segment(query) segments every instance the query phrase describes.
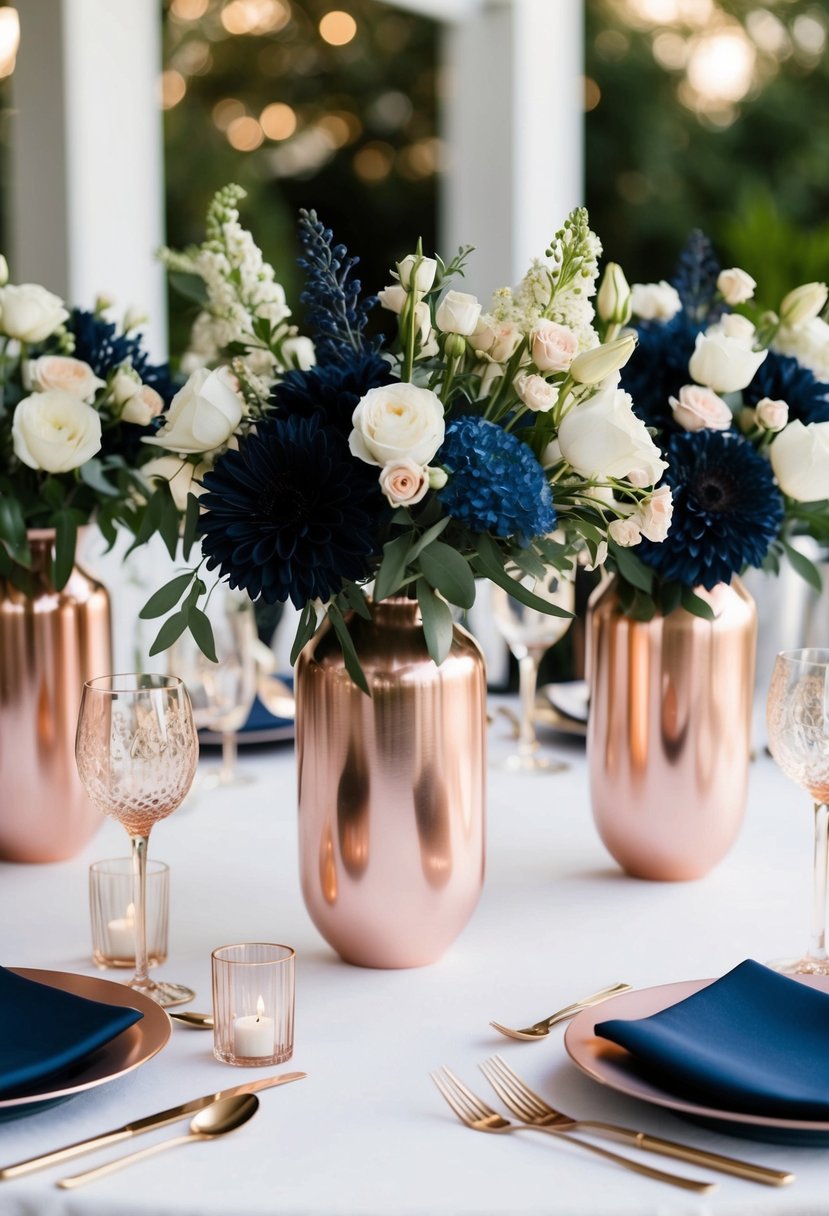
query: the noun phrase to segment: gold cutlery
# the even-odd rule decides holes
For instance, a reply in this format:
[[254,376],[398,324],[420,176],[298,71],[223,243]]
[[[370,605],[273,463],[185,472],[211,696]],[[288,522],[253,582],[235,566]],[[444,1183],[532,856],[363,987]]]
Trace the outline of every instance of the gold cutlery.
[[214,1025],[213,1015],[210,1013],[206,1013],[189,1010],[185,1011],[168,1011],[169,1016],[175,1021],[190,1028],[197,1029],[213,1029]]
[[553,1026],[572,1017],[581,1010],[604,1000],[614,995],[630,990],[632,985],[625,983],[616,983],[564,1007],[542,1020],[526,1028],[514,1029],[503,1025],[495,1021],[490,1021],[490,1025],[501,1033],[510,1038],[528,1041],[546,1037]]
[[553,1135],[620,1166],[658,1181],[699,1193],[708,1193],[717,1188],[716,1183],[692,1179],[659,1170],[627,1157],[604,1149],[588,1141],[583,1140],[555,1127],[538,1125],[524,1122],[514,1123],[504,1118],[479,1098],[447,1068],[443,1067],[440,1073],[431,1074],[433,1081],[451,1109],[464,1125],[476,1131],[499,1134],[510,1133],[514,1131],[533,1130]]
[[100,1178],[171,1148],[221,1136],[234,1130],[246,1123],[259,1109],[259,1099],[253,1094],[244,1094],[215,1101],[196,1114],[190,1124],[190,1130],[186,1135],[174,1137],[160,1142],[145,1149],[122,1156],[98,1167],[59,1180],[56,1185],[64,1189],[72,1189]]
[[529,1087],[498,1055],[480,1065],[482,1072],[509,1110],[525,1123],[540,1127],[553,1127],[563,1130],[585,1130],[615,1141],[622,1141],[640,1149],[677,1158],[749,1180],[774,1186],[782,1186],[791,1183],[796,1176],[791,1173],[772,1169],[727,1156],[671,1141],[619,1125],[600,1121],[575,1119],[554,1108]]
[[126,1124],[122,1127],[0,1169],[0,1180],[6,1180],[71,1159],[79,1155],[122,1141],[149,1130],[167,1125],[196,1112],[220,1100],[238,1095],[255,1093],[265,1089],[302,1079],[308,1075],[303,1072],[289,1072],[269,1076],[197,1098],[163,1111]]

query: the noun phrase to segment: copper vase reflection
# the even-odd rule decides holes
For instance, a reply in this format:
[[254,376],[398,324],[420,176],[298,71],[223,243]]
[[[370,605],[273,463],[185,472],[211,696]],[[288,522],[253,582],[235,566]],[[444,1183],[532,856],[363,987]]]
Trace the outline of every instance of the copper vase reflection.
[[83,681],[112,669],[109,596],[103,587],[75,566],[66,587],[56,593],[49,572],[54,533],[44,530],[28,534],[33,562],[34,593],[30,598],[0,579],[0,860],[44,863],[69,858],[85,846],[104,820],[88,800],[77,774],[73,748]]
[[390,968],[422,966],[439,958],[465,926],[479,899],[484,871],[485,740],[485,669],[477,643],[456,626],[451,652],[440,668],[428,656],[416,602],[399,599],[372,605],[372,620],[352,619],[349,626],[373,695],[365,696],[348,677],[335,637],[326,626],[301,654],[296,670],[300,869],[303,894],[308,911],[321,934],[347,962],[370,967]]
[[710,622],[681,609],[647,622],[633,621],[621,613],[615,581],[600,586],[591,599],[588,621],[588,671],[590,686],[588,753],[593,814],[600,836],[611,854],[630,875],[646,879],[681,880],[702,877],[725,856],[740,830],[747,796],[756,637],[756,612],[753,600],[736,577],[730,586],[720,584],[710,592],[696,591],[710,602],[717,618]]

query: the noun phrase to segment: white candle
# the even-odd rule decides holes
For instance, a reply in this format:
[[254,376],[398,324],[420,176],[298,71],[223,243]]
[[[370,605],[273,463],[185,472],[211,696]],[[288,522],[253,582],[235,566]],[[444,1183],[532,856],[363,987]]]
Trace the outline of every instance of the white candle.
[[110,956],[114,958],[123,959],[135,958],[135,911],[134,906],[131,902],[127,907],[125,917],[112,920],[107,923],[107,932]]
[[256,1014],[240,1017],[234,1020],[234,1052],[237,1057],[243,1058],[270,1057],[274,1051],[274,1020],[263,1015],[265,1007],[263,998],[260,994],[257,1001]]

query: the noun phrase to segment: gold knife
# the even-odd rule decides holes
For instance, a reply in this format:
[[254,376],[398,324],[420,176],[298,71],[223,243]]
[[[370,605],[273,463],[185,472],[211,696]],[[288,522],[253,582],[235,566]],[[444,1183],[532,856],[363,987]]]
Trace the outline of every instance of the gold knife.
[[17,1177],[133,1137],[146,1131],[172,1123],[221,1099],[242,1094],[253,1093],[304,1078],[307,1074],[303,1072],[288,1072],[252,1081],[194,1099],[182,1104],[129,1123],[120,1128],[99,1135],[0,1169],[0,1181]]

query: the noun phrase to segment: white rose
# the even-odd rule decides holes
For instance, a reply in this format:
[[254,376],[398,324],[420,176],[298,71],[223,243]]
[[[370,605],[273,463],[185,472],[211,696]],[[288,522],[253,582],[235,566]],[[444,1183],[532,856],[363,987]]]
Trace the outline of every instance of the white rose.
[[165,426],[154,436],[144,438],[143,442],[154,444],[182,454],[190,454],[210,451],[224,445],[231,438],[243,415],[244,402],[235,388],[235,379],[227,369],[221,368],[211,372],[206,369],[197,369],[173,399],[166,417]]
[[633,516],[613,520],[608,527],[608,533],[611,539],[620,547],[631,547],[639,544],[642,538],[642,534]]
[[67,356],[48,355],[29,362],[27,375],[31,388],[42,391],[61,390],[70,394],[87,403],[91,403],[98,389],[105,387],[105,382],[95,375],[94,371],[87,363]]
[[740,268],[732,267],[721,271],[717,279],[717,288],[726,303],[732,306],[746,302],[752,298],[757,285],[755,280]]
[[123,406],[137,393],[141,386],[141,380],[130,364],[126,363],[119,367],[110,384],[110,390],[114,404],[118,406]]
[[788,404],[782,400],[776,400],[764,397],[757,403],[754,414],[757,423],[766,430],[772,432],[778,432],[784,429],[788,422],[789,410]]
[[74,395],[61,390],[47,390],[22,399],[15,408],[12,425],[13,445],[16,456],[29,467],[53,473],[61,473],[77,468],[97,453],[101,446],[101,421],[98,412]]
[[416,292],[425,293],[431,288],[434,281],[437,269],[437,260],[414,254],[410,254],[397,264],[397,270],[402,287]]
[[663,280],[658,283],[634,284],[631,289],[631,312],[643,320],[653,320],[664,322],[671,320],[681,309],[681,301],[677,291],[672,285]]
[[543,372],[551,372],[568,371],[575,357],[578,347],[578,338],[574,331],[568,327],[549,320],[541,320],[531,330],[531,352],[533,361],[538,369]]
[[829,422],[805,424],[795,419],[774,440],[769,449],[771,464],[780,487],[784,494],[793,499],[805,502],[821,501],[829,498]]
[[436,324],[443,333],[453,333],[468,336],[475,332],[481,313],[481,304],[474,295],[451,290],[442,299],[436,311]]
[[739,339],[720,333],[702,333],[697,335],[694,353],[689,362],[689,371],[694,380],[713,389],[719,393],[728,393],[740,390],[747,386],[766,357],[766,350],[752,351]]
[[643,536],[652,542],[659,543],[665,540],[669,531],[673,513],[673,504],[671,488],[667,486],[660,486],[651,496],[640,503],[634,516],[635,521]]
[[378,294],[378,300],[382,307],[397,314],[400,314],[406,302],[408,295],[404,287],[399,284],[393,284],[382,289]]
[[60,298],[37,284],[19,284],[0,287],[0,325],[3,333],[22,342],[35,343],[43,341],[57,330],[68,319],[69,314]]
[[293,336],[284,340],[281,350],[286,366],[303,370],[308,370],[316,364],[316,359],[314,343],[310,338],[303,336]]
[[164,410],[164,402],[160,394],[149,385],[139,385],[138,390],[124,404],[120,417],[122,421],[145,427]]
[[756,330],[755,326],[748,318],[736,313],[728,313],[723,315],[717,323],[709,327],[706,332],[708,336],[723,335],[736,340],[750,350],[753,346]]
[[669,402],[673,411],[674,420],[687,431],[695,432],[704,429],[727,430],[732,425],[733,415],[727,404],[710,389],[694,385],[687,385],[680,388],[678,398],[670,397]]
[[407,382],[400,382],[371,389],[359,402],[352,416],[353,429],[349,437],[349,444],[352,454],[368,463],[382,466],[408,459],[422,466],[428,465],[444,441],[445,426],[443,405],[435,393]]
[[422,500],[430,487],[430,481],[427,469],[408,458],[386,464],[380,475],[380,484],[382,491],[392,506],[413,505]]
[[524,405],[529,409],[535,412],[547,412],[553,408],[558,398],[558,392],[557,388],[538,375],[521,372],[515,378],[513,382],[517,394]]
[[206,462],[201,462],[195,465],[174,455],[164,455],[152,459],[141,468],[141,477],[151,485],[159,481],[166,481],[169,485],[174,502],[179,511],[186,511],[188,493],[198,497],[204,492],[204,487],[198,483],[211,466]]
[[667,466],[643,421],[634,414],[630,395],[619,389],[607,389],[572,408],[564,417],[559,428],[558,439],[562,456],[579,475],[602,480],[627,477],[633,470],[646,478],[645,485],[656,484]]

